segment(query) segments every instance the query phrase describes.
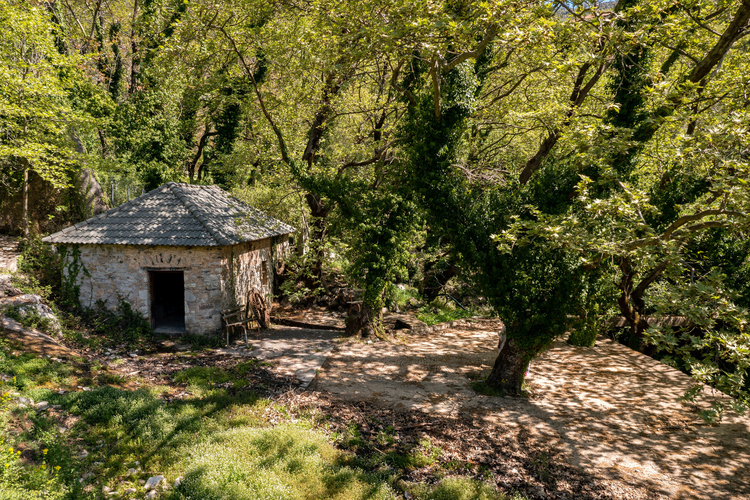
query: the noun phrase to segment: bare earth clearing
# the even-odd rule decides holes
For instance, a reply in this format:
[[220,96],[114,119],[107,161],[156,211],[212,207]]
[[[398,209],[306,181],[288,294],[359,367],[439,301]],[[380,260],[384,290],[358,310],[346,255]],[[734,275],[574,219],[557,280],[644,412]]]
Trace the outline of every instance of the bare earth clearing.
[[[717,426],[706,425],[688,405],[677,400],[692,384],[690,377],[603,337],[594,348],[577,348],[559,341],[533,364],[527,383],[533,397],[523,398],[479,396],[471,389],[471,379],[487,375],[496,356],[497,325],[487,321],[467,324],[426,336],[410,337],[397,344],[347,342],[339,347],[323,366],[311,388],[335,398],[367,402],[372,405],[404,411],[420,411],[445,421],[479,420],[489,441],[496,435],[514,434],[528,436],[532,445],[572,465],[594,473],[607,483],[603,497],[657,497],[715,499],[750,498],[750,484],[746,481],[750,467],[750,440],[748,419],[730,415]],[[546,494],[562,497],[553,486]]]

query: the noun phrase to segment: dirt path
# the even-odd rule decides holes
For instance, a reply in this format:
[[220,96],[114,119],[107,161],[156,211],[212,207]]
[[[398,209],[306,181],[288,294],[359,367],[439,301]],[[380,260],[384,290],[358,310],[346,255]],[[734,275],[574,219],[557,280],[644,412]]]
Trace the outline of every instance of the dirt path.
[[271,329],[264,330],[259,340],[254,332],[248,335],[249,349],[245,348],[244,339],[237,339],[227,348],[216,349],[216,353],[240,356],[249,356],[272,363],[276,373],[299,380],[302,388],[306,388],[314,379],[318,371],[335,347],[341,332],[318,329],[317,330],[276,325]]
[[313,387],[345,400],[364,400],[387,407],[421,411],[447,417],[470,413],[486,422],[488,435],[514,428],[556,449],[563,450],[567,463],[584,468],[602,478],[640,489],[644,496],[707,499],[731,499],[750,498],[750,484],[746,480],[750,471],[750,423],[747,418],[729,416],[718,426],[706,426],[690,407],[677,399],[693,385],[690,377],[607,339],[600,339],[595,348],[578,348],[559,342],[534,362],[528,384],[533,396],[527,399],[477,396],[471,388],[471,378],[487,374],[495,358],[497,341],[496,326],[487,322],[458,327],[428,336],[411,338],[399,344],[349,342],[340,346],[320,371]]

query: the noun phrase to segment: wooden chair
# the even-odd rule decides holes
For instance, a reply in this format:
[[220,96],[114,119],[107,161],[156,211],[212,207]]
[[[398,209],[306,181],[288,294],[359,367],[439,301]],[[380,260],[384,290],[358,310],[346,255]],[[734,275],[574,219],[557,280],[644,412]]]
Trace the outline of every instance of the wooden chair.
[[227,348],[229,345],[229,336],[230,328],[236,327],[240,327],[244,334],[246,347],[249,347],[247,335],[248,325],[249,324],[251,328],[258,328],[258,337],[260,341],[260,326],[253,313],[252,309],[249,310],[247,306],[235,308],[221,311],[222,322],[226,330],[227,340]]

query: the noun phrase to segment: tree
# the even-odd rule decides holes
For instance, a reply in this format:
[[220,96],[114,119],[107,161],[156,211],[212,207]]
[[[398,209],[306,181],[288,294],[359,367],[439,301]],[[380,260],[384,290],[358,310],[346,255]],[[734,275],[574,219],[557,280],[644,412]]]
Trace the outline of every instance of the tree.
[[70,106],[67,89],[76,76],[80,59],[59,53],[55,44],[55,29],[41,5],[33,5],[7,0],[0,2],[0,25],[4,34],[0,42],[0,170],[3,184],[9,189],[23,189],[23,228],[25,236],[29,237],[29,173],[33,172],[58,188],[67,185],[70,172],[77,168],[74,143],[76,128],[85,118]]
[[[612,85],[617,112],[611,111],[594,132],[588,144],[574,143],[585,173],[565,214],[538,213],[535,219],[519,222],[497,238],[508,253],[518,244],[543,244],[585,257],[588,267],[598,267],[608,258],[615,258],[621,273],[619,307],[631,325],[633,346],[643,348],[646,343],[665,353],[679,353],[680,361],[673,361],[699,379],[742,397],[746,363],[741,354],[746,347],[745,313],[734,305],[716,270],[707,273],[701,284],[692,279],[689,287],[684,284],[686,252],[701,233],[719,228],[731,228],[734,232],[747,225],[747,190],[739,187],[747,183],[747,160],[741,152],[746,131],[731,127],[743,113],[743,100],[730,89],[745,79],[735,69],[747,49],[734,46],[746,34],[750,5],[738,1],[731,10],[720,9],[698,20],[696,11],[668,8],[643,16],[642,9],[618,10],[617,28],[633,40],[640,34],[656,32],[656,36],[625,45],[621,53],[616,53],[617,72]],[[656,313],[682,313],[692,318],[700,333],[684,330],[677,339],[668,328],[656,328],[644,318],[648,309]],[[680,16],[684,31],[678,48],[672,48],[659,27],[667,16]],[[698,293],[711,291],[715,307],[710,312],[694,302]],[[688,313],[674,294],[683,287],[695,313]],[[663,137],[678,134],[678,129],[685,131],[664,150]],[[664,92],[648,95],[643,89],[655,86]],[[660,172],[654,170],[653,158],[661,159]],[[657,52],[651,48],[660,44],[670,50]],[[706,37],[708,21],[716,24]],[[652,305],[646,304],[650,292]]]

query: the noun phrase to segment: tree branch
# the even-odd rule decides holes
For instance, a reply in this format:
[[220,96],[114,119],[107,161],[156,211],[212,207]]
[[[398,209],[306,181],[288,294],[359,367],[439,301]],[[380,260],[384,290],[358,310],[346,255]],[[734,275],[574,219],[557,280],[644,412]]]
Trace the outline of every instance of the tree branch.
[[674,232],[676,230],[687,223],[699,220],[709,216],[715,216],[724,215],[738,217],[747,217],[743,212],[719,209],[712,209],[710,210],[705,210],[692,215],[686,215],[679,218],[669,226],[661,237],[664,240],[669,240]]
[[591,63],[584,63],[579,70],[578,74],[574,83],[574,87],[570,97],[570,106],[564,115],[564,119],[562,125],[551,130],[547,138],[543,141],[535,155],[526,164],[519,177],[519,182],[524,185],[528,182],[534,172],[540,168],[542,162],[550,152],[559,139],[563,129],[569,125],[577,110],[583,103],[589,92],[599,80],[609,64],[603,61],[598,67],[596,72],[585,85],[583,85],[586,75],[591,67]]
[[476,59],[481,55],[491,40],[496,36],[498,29],[497,25],[493,25],[489,29],[482,40],[476,48],[472,51],[459,54],[441,68],[445,72],[451,71],[453,69],[459,64],[467,60],[472,58]]
[[221,27],[216,27],[225,37],[230,43],[234,51],[237,55],[240,61],[244,71],[251,81],[261,110],[277,138],[282,159],[287,164],[291,164],[287,147],[282,132],[267,109],[252,70],[247,63],[242,52],[239,49],[234,39],[228,34],[223,26]]

